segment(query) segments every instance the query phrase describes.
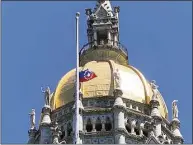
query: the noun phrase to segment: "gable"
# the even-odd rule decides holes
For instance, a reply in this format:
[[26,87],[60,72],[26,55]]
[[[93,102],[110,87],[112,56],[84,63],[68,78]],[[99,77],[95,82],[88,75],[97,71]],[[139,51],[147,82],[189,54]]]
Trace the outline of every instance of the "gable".
[[94,13],[98,16],[96,17],[103,17],[101,18],[106,17],[107,17],[107,13],[108,14],[106,10],[101,6],[100,7],[96,13]]

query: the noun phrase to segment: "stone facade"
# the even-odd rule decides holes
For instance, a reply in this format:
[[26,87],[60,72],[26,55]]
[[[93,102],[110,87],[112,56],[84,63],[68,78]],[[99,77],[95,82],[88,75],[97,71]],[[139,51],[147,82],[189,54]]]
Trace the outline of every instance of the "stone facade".
[[[154,130],[155,131],[162,132],[160,136],[153,135],[151,134],[152,128],[151,129],[152,124],[151,123],[155,121],[149,114],[144,114],[144,111],[137,109],[140,108],[147,108],[148,112],[152,112],[150,106],[142,104],[141,105],[131,100],[122,100],[123,107],[120,103],[116,108],[114,105],[115,99],[109,100],[101,106],[99,106],[100,102],[104,102],[102,98],[91,99],[93,100],[86,99],[83,104],[88,104],[87,106],[85,105],[81,113],[82,115],[82,122],[80,122],[80,130],[80,135],[83,144],[125,144],[123,143],[132,144],[134,143],[139,144],[143,144],[147,142],[149,138],[153,136],[159,143],[170,143],[168,144],[176,143],[175,137],[173,133],[177,128],[178,122],[172,127],[173,122],[169,123],[168,121],[163,119],[159,128]],[[73,118],[74,113],[70,111],[73,107],[73,101],[72,103],[62,107],[57,110],[54,110],[51,114],[51,118],[52,122],[57,121],[62,133],[59,137],[59,142],[65,141],[67,143],[72,143],[73,139],[73,124],[72,126]],[[41,143],[41,139],[40,132],[33,130],[35,131],[29,132],[30,136],[30,143],[36,142]],[[42,136],[45,138],[52,138],[52,135],[49,136],[49,128],[45,129],[48,131],[47,136]],[[182,138],[176,137],[180,140],[176,141],[182,143]],[[89,103],[89,101],[94,102],[91,106]],[[135,105],[139,107],[132,108],[130,107]],[[128,106],[123,106],[129,102]],[[150,140],[149,144],[155,140]]]

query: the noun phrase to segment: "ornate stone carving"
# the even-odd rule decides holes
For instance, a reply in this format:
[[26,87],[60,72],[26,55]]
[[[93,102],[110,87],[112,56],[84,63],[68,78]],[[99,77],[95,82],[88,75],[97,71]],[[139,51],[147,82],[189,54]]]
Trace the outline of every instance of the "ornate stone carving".
[[30,125],[31,125],[30,129],[35,129],[35,109],[32,109],[31,113],[29,113],[30,117]]
[[121,78],[120,73],[118,68],[117,67],[114,73],[113,73],[116,84],[116,89],[120,89],[121,87]]
[[172,118],[178,118],[178,109],[177,104],[178,100],[174,100],[172,103]]
[[44,93],[45,104],[46,106],[50,106],[51,92],[49,87],[46,88],[46,90],[43,90],[42,86],[41,89],[42,93]]

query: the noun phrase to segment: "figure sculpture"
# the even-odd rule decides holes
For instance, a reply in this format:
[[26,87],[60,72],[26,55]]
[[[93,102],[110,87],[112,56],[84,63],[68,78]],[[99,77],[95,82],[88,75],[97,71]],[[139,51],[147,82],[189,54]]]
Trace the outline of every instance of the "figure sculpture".
[[116,83],[116,87],[119,88],[121,87],[121,78],[120,73],[118,67],[114,73],[114,78]]
[[136,120],[132,120],[131,123],[131,134],[135,134],[135,130],[134,130],[136,126]]
[[45,104],[47,106],[51,105],[50,104],[51,92],[49,87],[47,87],[45,91],[44,91],[42,87],[41,86],[41,90],[44,94]]
[[150,83],[150,84],[152,88],[153,93],[152,100],[154,100],[158,99],[158,92],[157,88],[160,87],[156,85],[156,81],[154,80],[153,79]]
[[29,113],[30,117],[30,125],[31,125],[30,129],[35,129],[35,109],[32,109],[31,113]]
[[174,100],[172,103],[172,113],[173,117],[172,115],[173,118],[178,118],[178,109],[177,104],[178,100]]

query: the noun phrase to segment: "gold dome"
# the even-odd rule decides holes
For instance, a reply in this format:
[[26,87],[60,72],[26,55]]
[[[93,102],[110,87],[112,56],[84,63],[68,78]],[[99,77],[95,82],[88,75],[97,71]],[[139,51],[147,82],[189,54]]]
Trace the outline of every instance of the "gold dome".
[[[87,68],[92,71],[98,76],[90,81],[84,82],[81,85],[81,90],[83,94],[83,98],[103,97],[104,96],[113,96],[113,93],[115,86],[113,74],[114,71],[117,67],[120,71],[120,75],[125,79],[122,79],[122,84],[123,98],[129,99],[132,100],[139,102],[148,104],[151,99],[152,95],[152,91],[149,83],[142,74],[142,73],[135,68],[129,65],[125,66],[118,64],[117,65],[114,61],[110,60],[111,61],[93,61],[86,63],[83,68],[82,66],[80,69],[87,69]],[[62,78],[59,82],[54,94],[51,100],[51,104],[53,109],[56,109],[68,103],[73,101],[74,97],[75,87],[75,69],[73,69],[65,75]],[[159,98],[160,106],[159,108],[161,113],[163,117],[167,118],[168,111],[165,103],[161,95],[162,94],[159,94]]]

